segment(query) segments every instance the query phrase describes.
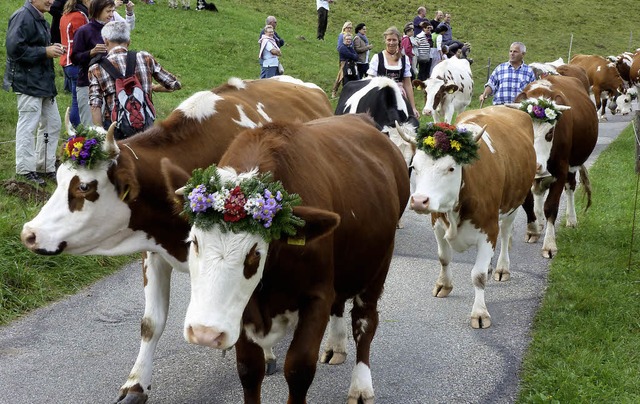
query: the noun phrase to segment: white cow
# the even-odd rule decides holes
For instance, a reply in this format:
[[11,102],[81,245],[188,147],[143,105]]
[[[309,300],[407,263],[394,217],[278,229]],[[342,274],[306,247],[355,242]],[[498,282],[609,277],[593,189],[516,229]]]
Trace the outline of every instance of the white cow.
[[473,84],[472,74],[468,60],[454,57],[437,64],[434,68],[429,79],[425,81],[416,80],[412,81],[415,87],[425,91],[426,95],[426,102],[422,112],[423,115],[431,115],[436,122],[443,122],[451,123],[453,119],[454,114],[460,113],[465,110],[470,103],[472,98]]

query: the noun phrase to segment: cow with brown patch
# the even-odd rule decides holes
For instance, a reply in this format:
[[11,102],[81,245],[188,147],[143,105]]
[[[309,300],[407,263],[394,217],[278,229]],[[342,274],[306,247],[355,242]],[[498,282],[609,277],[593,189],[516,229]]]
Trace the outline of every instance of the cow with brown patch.
[[[109,157],[95,168],[76,168],[66,163],[61,165],[57,174],[58,186],[53,195],[34,219],[24,225],[21,236],[23,244],[32,251],[42,254],[119,255],[147,251],[143,264],[145,284],[145,309],[142,321],[142,339],[138,357],[125,384],[121,387],[118,402],[141,403],[146,401],[151,384],[153,355],[167,319],[170,279],[173,267],[182,272],[188,272],[186,239],[189,229],[188,222],[173,213],[173,206],[166,198],[167,188],[160,172],[160,159],[170,157],[176,165],[189,172],[197,167],[205,167],[218,161],[236,135],[243,130],[264,125],[274,120],[306,121],[332,115],[332,108],[324,91],[315,85],[285,76],[273,79],[246,81],[234,78],[216,89],[198,92],[184,101],[164,120],[142,133],[117,143],[108,135],[103,148]],[[267,353],[272,364],[276,357]]]
[[[346,353],[346,325],[343,315],[346,301],[352,299],[351,324],[356,347],[356,358],[347,403],[373,403],[374,397],[369,358],[370,346],[378,324],[377,306],[393,254],[396,224],[409,198],[409,179],[404,159],[395,145],[378,130],[368,116],[347,114],[300,124],[275,123],[244,132],[236,138],[213,171],[188,182],[184,193],[195,221],[190,233],[189,262],[192,290],[184,327],[184,336],[190,342],[223,350],[235,346],[238,370],[246,403],[259,403],[264,370],[263,350],[268,350],[291,329],[295,330],[283,367],[289,390],[288,403],[305,403],[307,392],[314,378],[324,331],[330,321],[328,342],[321,360],[328,363],[335,355],[342,362]],[[302,205],[289,209],[285,204],[289,197],[273,190],[279,185],[259,179],[267,172],[287,191],[301,196]],[[293,220],[291,214],[304,220],[304,226],[293,228],[293,235],[271,233],[270,227]],[[261,206],[282,206],[266,224],[262,215],[267,208],[254,209],[262,195],[275,198],[272,205],[266,202]],[[166,162],[165,177],[177,188],[190,178]],[[199,205],[199,195],[208,195],[207,204]]]

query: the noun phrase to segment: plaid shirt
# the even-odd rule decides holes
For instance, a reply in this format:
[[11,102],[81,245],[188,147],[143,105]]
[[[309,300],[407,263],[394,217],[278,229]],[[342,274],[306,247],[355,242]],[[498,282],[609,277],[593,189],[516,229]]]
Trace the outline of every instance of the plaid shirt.
[[[97,63],[89,67],[89,106],[101,108],[104,104],[103,115],[103,121],[111,121],[111,111],[114,106],[115,80]],[[137,62],[135,72],[145,93],[147,93],[152,101],[152,80],[153,78],[167,89],[176,90],[181,89],[181,84],[174,75],[168,72],[156,61],[152,55],[144,51],[138,51],[136,57]],[[122,46],[118,46],[111,49],[106,58],[124,74],[126,69],[127,53],[127,49]]]
[[485,86],[491,87],[494,95],[492,104],[496,105],[513,102],[515,98],[524,88],[528,84],[536,80],[533,70],[527,65],[523,63],[516,70],[509,62],[505,62],[496,67]]

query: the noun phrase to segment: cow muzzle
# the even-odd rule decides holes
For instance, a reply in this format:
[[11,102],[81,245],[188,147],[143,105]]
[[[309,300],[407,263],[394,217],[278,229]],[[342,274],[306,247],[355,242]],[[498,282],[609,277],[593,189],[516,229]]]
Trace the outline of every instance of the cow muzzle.
[[42,248],[36,233],[27,226],[24,226],[21,235],[21,241],[24,246],[31,251],[38,254],[43,255],[57,255],[62,253],[67,246],[67,242],[65,241],[60,242],[55,250],[45,249],[47,248]]
[[410,199],[410,208],[418,213],[429,213],[429,197],[424,195],[412,195]]
[[227,342],[228,338],[226,333],[218,330],[216,328],[199,325],[190,325],[185,327],[184,335],[187,342],[194,344],[206,346],[218,349],[223,349],[227,348]]

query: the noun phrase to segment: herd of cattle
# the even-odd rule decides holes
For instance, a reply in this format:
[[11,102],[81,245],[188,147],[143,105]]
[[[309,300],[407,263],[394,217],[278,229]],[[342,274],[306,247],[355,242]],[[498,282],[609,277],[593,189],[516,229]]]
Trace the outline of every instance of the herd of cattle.
[[[512,105],[464,111],[471,101],[473,81],[468,61],[454,58],[440,63],[426,82],[413,83],[427,93],[423,113],[450,124],[457,113],[456,126],[474,134],[480,158],[470,164],[460,164],[448,155],[437,159],[415,146],[418,121],[396,84],[387,78],[374,78],[347,83],[334,113],[325,92],[316,85],[285,76],[249,82],[234,78],[216,89],[196,93],[180,104],[167,118],[139,135],[116,142],[110,129],[102,144],[108,158],[90,169],[63,163],[57,171],[58,187],[36,217],[24,225],[21,236],[24,246],[39,254],[116,255],[144,252],[143,267],[145,303],[138,357],[118,396],[118,403],[145,403],[151,387],[153,356],[167,319],[171,270],[191,273],[192,291],[183,333],[188,341],[221,349],[235,348],[245,402],[259,402],[262,379],[276,369],[273,347],[289,327],[295,330],[283,367],[291,403],[303,403],[319,362],[338,364],[345,362],[347,347],[346,301],[353,300],[352,331],[356,346],[356,361],[348,394],[348,403],[373,403],[374,394],[369,363],[370,345],[378,323],[377,306],[392,258],[395,234],[405,207],[431,216],[441,267],[432,295],[442,298],[453,290],[449,266],[453,250],[478,249],[471,275],[476,294],[470,318],[472,328],[488,328],[492,321],[484,300],[484,290],[499,237],[502,245],[493,278],[504,282],[510,277],[508,252],[516,210],[522,204],[528,219],[526,242],[536,242],[546,226],[541,254],[550,259],[556,253],[555,226],[562,190],[567,194],[567,226],[576,226],[574,199],[577,173],[590,196],[590,188],[585,163],[596,144],[599,118],[605,117],[600,101],[629,94],[628,89],[640,85],[640,53],[620,55],[613,63],[597,56],[575,56],[568,65],[557,62],[536,65],[540,78],[526,87]],[[239,178],[249,172],[270,172],[288,191],[302,196],[303,204],[292,211],[306,222],[295,237],[267,241],[247,232],[224,232],[192,226],[177,211],[176,189],[185,184],[192,170],[216,164]],[[552,122],[534,120],[520,108],[524,101],[542,98],[554,103],[563,115]],[[328,330],[327,344],[320,353],[324,330]],[[589,90],[594,94],[598,109],[590,99]],[[411,194],[410,177],[416,180]]]

